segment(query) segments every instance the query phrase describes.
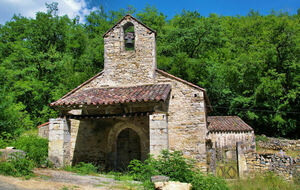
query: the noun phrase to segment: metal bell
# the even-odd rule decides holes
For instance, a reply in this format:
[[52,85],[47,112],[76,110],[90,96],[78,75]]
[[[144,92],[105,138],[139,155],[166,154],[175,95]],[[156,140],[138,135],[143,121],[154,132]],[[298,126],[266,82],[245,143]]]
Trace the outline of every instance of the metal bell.
[[130,38],[126,40],[126,44],[128,45],[132,45],[133,43],[132,39]]
[[134,33],[133,32],[130,32],[126,33],[126,34],[124,38],[125,40],[125,46],[129,48],[135,47],[134,46],[134,42],[133,44],[134,37]]

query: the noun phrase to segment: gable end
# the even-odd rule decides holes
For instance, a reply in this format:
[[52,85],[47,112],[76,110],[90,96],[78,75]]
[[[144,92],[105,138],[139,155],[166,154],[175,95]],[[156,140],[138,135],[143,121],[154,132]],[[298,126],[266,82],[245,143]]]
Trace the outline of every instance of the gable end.
[[146,25],[144,24],[140,21],[131,15],[129,14],[128,14],[126,15],[121,19],[112,27],[106,32],[103,34],[103,38],[110,32],[125,19],[128,17],[132,18],[134,20],[149,30],[155,34],[156,37],[156,31],[152,29]]

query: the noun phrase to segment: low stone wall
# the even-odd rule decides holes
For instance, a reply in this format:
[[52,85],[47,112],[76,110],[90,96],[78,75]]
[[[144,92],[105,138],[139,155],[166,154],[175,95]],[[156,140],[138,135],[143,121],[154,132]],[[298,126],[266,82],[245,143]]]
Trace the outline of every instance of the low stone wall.
[[271,171],[289,180],[298,173],[300,172],[300,158],[295,158],[288,156],[282,156],[275,154],[259,154],[255,152],[251,151],[246,151],[248,152],[244,152],[244,155],[246,163],[246,170],[245,172],[250,175],[255,173],[260,172],[262,173]]
[[296,150],[300,151],[300,139],[296,140],[281,139],[268,137],[264,137],[267,139],[263,141],[257,141],[257,146],[258,146],[265,149],[278,150],[285,150],[283,151],[292,150]]
[[48,140],[49,136],[49,125],[46,125],[42,126],[38,128],[39,132],[39,136],[45,138],[47,138]]

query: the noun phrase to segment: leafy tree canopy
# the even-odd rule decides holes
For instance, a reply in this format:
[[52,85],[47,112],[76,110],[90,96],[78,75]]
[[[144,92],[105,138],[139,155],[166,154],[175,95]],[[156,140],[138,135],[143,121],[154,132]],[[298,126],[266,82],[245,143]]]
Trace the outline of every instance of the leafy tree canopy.
[[37,13],[34,19],[17,15],[0,27],[0,134],[6,137],[17,134],[24,129],[33,128],[51,118],[57,116],[57,112],[48,106],[50,102],[54,101],[101,70],[104,62],[103,53],[103,40],[102,36],[108,29],[128,12],[134,15],[144,23],[157,31],[157,56],[159,68],[207,89],[214,111],[211,115],[238,115],[252,126],[258,134],[299,138],[300,98],[300,14],[290,15],[286,13],[274,13],[264,16],[252,10],[245,16],[220,16],[213,14],[205,18],[197,11],[183,11],[170,19],[154,7],[148,6],[138,13],[132,5],[127,9],[106,12],[102,7],[86,16],[86,23],[82,24],[78,22],[79,18],[71,19],[66,16],[57,16],[57,3],[46,4],[47,11]]

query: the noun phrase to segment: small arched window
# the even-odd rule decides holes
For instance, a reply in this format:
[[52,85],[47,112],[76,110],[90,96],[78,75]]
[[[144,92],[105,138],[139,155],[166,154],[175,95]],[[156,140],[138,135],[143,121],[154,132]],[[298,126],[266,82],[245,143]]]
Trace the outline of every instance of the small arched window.
[[123,27],[124,35],[124,42],[125,50],[130,51],[130,50],[134,50],[135,49],[134,45],[135,47],[135,38],[134,25],[130,22],[126,23]]

